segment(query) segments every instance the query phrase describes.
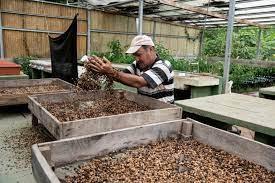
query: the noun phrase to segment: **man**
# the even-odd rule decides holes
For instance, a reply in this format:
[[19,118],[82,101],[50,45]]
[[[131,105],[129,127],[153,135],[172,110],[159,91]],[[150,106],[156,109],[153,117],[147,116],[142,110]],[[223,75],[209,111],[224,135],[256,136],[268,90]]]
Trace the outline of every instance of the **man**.
[[111,62],[105,59],[106,58],[101,59],[97,57],[91,57],[89,60],[92,64],[93,69],[98,72],[106,74],[112,77],[117,81],[129,86],[137,88],[139,94],[145,95],[169,103],[174,103],[174,73],[170,62],[166,60],[161,60],[158,56],[154,47],[155,46],[151,38],[145,35],[138,35],[132,40],[130,48],[125,52],[131,54],[135,57],[135,61],[122,72],[116,70],[112,68]]

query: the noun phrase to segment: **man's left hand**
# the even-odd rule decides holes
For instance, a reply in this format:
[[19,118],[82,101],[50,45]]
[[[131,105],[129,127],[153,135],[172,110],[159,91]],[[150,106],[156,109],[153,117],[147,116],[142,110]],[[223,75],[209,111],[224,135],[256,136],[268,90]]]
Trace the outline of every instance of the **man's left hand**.
[[90,62],[91,64],[91,66],[94,71],[106,74],[112,74],[113,72],[113,70],[111,62],[104,57],[102,58],[100,58],[96,56],[93,56],[88,59],[89,64]]

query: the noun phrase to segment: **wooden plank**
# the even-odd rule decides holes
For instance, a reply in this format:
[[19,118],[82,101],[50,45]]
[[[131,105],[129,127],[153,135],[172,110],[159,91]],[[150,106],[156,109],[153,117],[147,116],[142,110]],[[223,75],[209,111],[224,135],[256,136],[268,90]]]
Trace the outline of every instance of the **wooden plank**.
[[170,109],[165,109],[153,110],[138,112],[123,114],[94,118],[77,120],[76,121],[64,122],[60,125],[60,134],[63,134],[62,138],[74,137],[84,135],[102,132],[126,128],[160,122],[171,120],[179,119],[181,118],[181,114],[180,110],[174,108],[168,108]]
[[275,86],[272,87],[260,88],[259,93],[260,94],[268,95],[275,96]]
[[187,85],[200,87],[207,86],[214,86],[219,85],[219,79],[216,77],[211,76],[207,75],[194,74],[181,72],[175,72],[174,81],[175,79],[175,88],[180,89],[182,89],[182,85]]
[[275,103],[270,100],[243,95],[232,93],[230,94],[225,94],[185,100],[176,101],[176,104],[182,107],[183,111],[184,111],[212,119],[230,124],[241,126],[248,128],[252,130],[266,134],[271,136],[275,136],[275,125],[274,121],[275,117],[275,113],[273,112],[275,107]]
[[59,166],[63,165],[77,161],[90,159],[96,156],[101,156],[106,154],[120,149],[132,147],[137,146],[143,144],[147,144],[153,141],[164,139],[171,137],[176,137],[181,131],[181,127],[184,120],[180,119],[181,120],[176,120],[165,122],[134,127],[96,134],[91,135],[60,140],[53,143],[50,142],[46,144],[49,145],[51,150],[51,160],[55,166]]
[[265,168],[274,172],[275,170],[275,147],[274,147],[248,139],[244,137],[215,128],[198,122],[194,120],[189,119],[193,124],[193,138],[198,141],[202,143],[207,144],[214,147],[214,148],[223,150],[232,154],[234,154],[241,158],[255,163],[264,166]]
[[63,137],[62,131],[60,130],[62,125],[56,118],[38,103],[35,99],[37,97],[33,96],[30,96],[29,99],[28,103],[28,107],[32,114],[38,119],[41,124],[43,124],[46,129],[57,139],[59,139]]
[[[0,80],[0,88],[7,88],[26,87],[35,86],[39,85],[56,84],[60,85],[63,89],[69,91],[76,87],[75,86],[69,83],[57,78],[49,78],[47,79],[31,79],[11,80]],[[28,100],[27,97],[31,94],[3,94],[5,95],[0,95],[0,106],[6,106],[22,104],[27,104]],[[44,92],[38,92],[30,95],[35,95],[48,93],[65,92],[63,91],[48,91]]]
[[0,83],[0,87],[2,88],[15,87],[19,87],[34,86],[46,84],[51,84],[53,80],[56,80],[51,78],[50,78],[48,79],[30,79],[14,80],[1,80]]
[[[173,0],[160,0],[161,3],[175,7],[176,7],[193,12],[195,12],[201,14],[208,15],[212,17],[221,18],[226,20],[229,18],[225,15],[224,15],[217,13],[209,11],[203,8],[200,8],[189,5],[185,3],[178,3]],[[234,18],[235,21],[244,24],[256,26],[261,28],[265,28],[267,26],[244,19]]]
[[32,156],[31,160],[32,164],[32,170],[34,177],[37,182],[50,183],[60,183],[57,176],[54,173],[45,158],[42,154],[43,151],[41,150],[42,148],[39,149],[37,144],[36,144],[32,146]]

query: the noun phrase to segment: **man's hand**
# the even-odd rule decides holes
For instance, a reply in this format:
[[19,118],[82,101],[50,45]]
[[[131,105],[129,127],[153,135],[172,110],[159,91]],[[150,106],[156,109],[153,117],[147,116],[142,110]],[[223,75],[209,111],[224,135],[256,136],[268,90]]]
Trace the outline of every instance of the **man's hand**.
[[103,58],[103,59],[96,56],[93,56],[88,59],[89,64],[91,64],[92,69],[95,71],[106,74],[112,74],[113,70],[111,63],[111,62],[104,57]]

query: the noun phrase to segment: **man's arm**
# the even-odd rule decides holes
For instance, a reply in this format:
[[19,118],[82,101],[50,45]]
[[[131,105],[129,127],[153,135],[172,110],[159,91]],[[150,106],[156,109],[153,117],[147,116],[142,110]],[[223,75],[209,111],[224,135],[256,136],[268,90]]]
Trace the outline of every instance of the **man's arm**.
[[137,88],[140,88],[148,85],[147,81],[143,78],[143,77],[131,74],[126,73],[119,71],[116,70],[112,67],[111,62],[106,59],[103,58],[103,60],[95,56],[94,56],[89,59],[90,64],[91,63],[92,63],[92,67],[95,71],[106,74],[112,77],[119,82],[120,82],[126,85]]
[[143,77],[131,74],[126,73],[119,71],[113,69],[113,73],[109,74],[107,74],[114,78],[118,81],[126,85],[137,88],[140,88],[148,85],[146,80]]

